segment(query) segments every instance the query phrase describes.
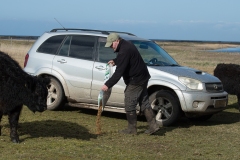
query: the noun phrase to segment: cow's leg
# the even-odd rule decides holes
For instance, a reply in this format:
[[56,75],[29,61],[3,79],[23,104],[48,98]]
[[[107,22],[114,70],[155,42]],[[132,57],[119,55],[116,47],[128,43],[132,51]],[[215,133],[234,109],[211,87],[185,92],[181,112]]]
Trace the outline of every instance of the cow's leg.
[[16,106],[14,110],[10,113],[8,115],[10,127],[10,137],[12,142],[15,143],[19,143],[19,136],[17,132],[18,126],[19,117],[22,109],[22,106]]
[[238,95],[237,93],[238,104],[239,108],[239,112],[240,110],[240,92]]
[[[1,124],[1,121],[3,114],[4,113],[0,112],[0,122]],[[1,136],[1,132],[2,126],[0,123],[0,134]]]

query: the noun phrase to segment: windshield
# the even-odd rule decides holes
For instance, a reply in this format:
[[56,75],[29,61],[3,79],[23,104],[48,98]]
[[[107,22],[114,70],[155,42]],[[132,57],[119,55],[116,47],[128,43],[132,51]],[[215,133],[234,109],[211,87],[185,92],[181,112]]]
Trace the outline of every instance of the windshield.
[[131,41],[137,48],[141,55],[143,59],[146,64],[146,65],[151,66],[178,66],[178,63],[164,50],[158,45],[155,43],[151,41],[147,41],[131,40]]

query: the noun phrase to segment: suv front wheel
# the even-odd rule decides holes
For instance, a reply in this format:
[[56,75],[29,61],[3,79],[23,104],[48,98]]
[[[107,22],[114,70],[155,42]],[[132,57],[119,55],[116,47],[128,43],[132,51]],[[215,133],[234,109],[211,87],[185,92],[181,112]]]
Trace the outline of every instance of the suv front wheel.
[[52,77],[50,77],[50,82],[51,80],[49,87],[48,85],[48,90],[47,105],[47,109],[50,110],[56,110],[63,106],[65,102],[64,93],[63,89],[59,81]]
[[156,119],[157,123],[161,126],[167,126],[171,125],[175,122],[177,121],[181,114],[181,111],[180,106],[176,98],[170,91],[163,90],[155,92],[149,96],[149,100],[150,104],[156,115]]

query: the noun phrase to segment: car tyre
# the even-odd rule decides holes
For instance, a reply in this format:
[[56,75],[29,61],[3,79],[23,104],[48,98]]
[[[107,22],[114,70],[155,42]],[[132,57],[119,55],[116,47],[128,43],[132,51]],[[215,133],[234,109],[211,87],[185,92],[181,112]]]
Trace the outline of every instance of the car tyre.
[[169,91],[163,90],[155,92],[149,96],[149,100],[150,104],[156,115],[156,119],[157,123],[161,126],[167,126],[171,125],[176,122],[179,118],[181,114],[181,111],[179,103],[177,98],[174,94]]
[[52,77],[50,77],[50,85],[48,86],[48,90],[47,105],[47,109],[50,110],[57,110],[61,108],[65,103],[65,97],[63,89],[59,81],[56,79]]

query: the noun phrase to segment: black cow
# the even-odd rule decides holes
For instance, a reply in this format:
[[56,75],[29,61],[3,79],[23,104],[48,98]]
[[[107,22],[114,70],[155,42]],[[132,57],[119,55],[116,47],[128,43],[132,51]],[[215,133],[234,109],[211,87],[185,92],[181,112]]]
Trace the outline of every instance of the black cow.
[[239,109],[240,111],[240,65],[234,64],[227,64],[221,63],[217,65],[214,71],[214,76],[218,77],[222,82],[224,90],[230,94],[232,95],[236,95],[238,100]]
[[[15,143],[19,143],[19,136],[17,132],[19,116],[22,109],[23,105],[26,105],[31,111],[36,112],[36,111],[43,112],[47,107],[46,102],[48,93],[47,86],[51,81],[47,78],[43,78],[30,75],[23,71],[19,64],[8,55],[5,53],[0,51],[0,122],[3,115],[8,115],[9,122],[10,126],[10,135],[11,141]],[[0,132],[1,135],[1,129]]]

